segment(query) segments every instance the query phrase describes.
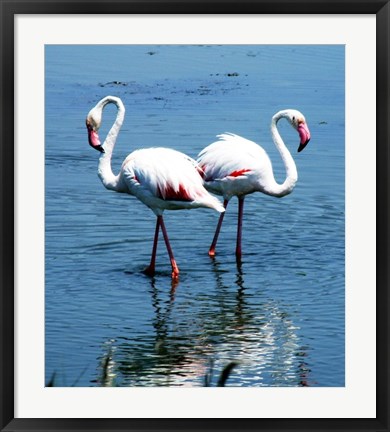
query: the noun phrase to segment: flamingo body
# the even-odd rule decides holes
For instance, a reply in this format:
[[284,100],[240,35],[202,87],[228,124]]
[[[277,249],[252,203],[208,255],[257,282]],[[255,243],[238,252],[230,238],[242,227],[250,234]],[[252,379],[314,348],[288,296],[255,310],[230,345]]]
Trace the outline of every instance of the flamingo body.
[[[122,165],[119,173],[115,175],[111,168],[111,159],[116,140],[124,119],[125,108],[121,100],[113,96],[107,96],[98,102],[88,115],[86,121],[88,132],[89,144],[101,153],[98,166],[98,176],[106,188],[117,192],[130,194],[137,198],[154,212],[157,218],[151,262],[145,273],[154,274],[159,228],[161,227],[172,267],[172,278],[178,278],[179,271],[169,241],[163,218],[163,210],[170,210],[189,209],[203,207],[214,209],[219,212],[224,212],[225,210],[221,203],[206,190],[199,172],[197,162],[186,155],[173,149],[157,147],[136,150],[127,156]],[[111,103],[115,104],[118,110],[116,119],[107,136],[102,146],[98,134],[101,123],[103,110],[106,105]]]
[[266,193],[267,185],[270,181],[268,173],[272,172],[272,164],[267,154],[262,147],[253,142],[238,135],[225,133],[217,136],[220,140],[204,148],[198,156],[198,162],[204,173],[203,176],[206,188],[213,193],[220,195],[229,200],[234,196],[238,196],[250,194],[256,191],[261,191]]
[[[292,192],[298,179],[298,175],[295,163],[290,153],[284,143],[277,129],[277,124],[280,119],[286,119],[298,132],[300,139],[299,152],[303,150],[309,141],[311,136],[304,117],[299,111],[291,109],[280,111],[273,116],[271,123],[271,132],[274,143],[279,151],[286,169],[286,179],[282,184],[278,184],[274,177],[271,161],[264,149],[254,142],[237,135],[229,133],[218,135],[219,140],[204,148],[199,154],[197,160],[201,169],[206,189],[224,197],[224,204],[225,210],[232,196],[238,196],[239,204],[236,251],[236,257],[241,258],[241,243],[244,196],[255,192],[259,192],[276,197],[284,197]],[[216,245],[224,216],[222,212],[209,252],[209,256],[214,256]]]
[[157,215],[162,215],[165,210],[174,210],[207,207],[220,211],[224,211],[222,204],[208,193],[196,168],[196,162],[182,153],[168,148],[149,148],[134,151],[123,162],[118,181],[118,188],[122,192],[128,193],[136,197],[153,211]]

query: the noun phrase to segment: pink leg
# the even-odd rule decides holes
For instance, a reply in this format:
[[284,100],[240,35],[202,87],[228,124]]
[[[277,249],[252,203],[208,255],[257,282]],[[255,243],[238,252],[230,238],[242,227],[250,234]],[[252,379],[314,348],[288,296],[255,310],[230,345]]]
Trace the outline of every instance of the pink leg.
[[236,253],[236,257],[240,259],[242,254],[241,242],[242,238],[242,227],[243,215],[244,201],[244,197],[239,197],[238,200],[238,217],[237,234]]
[[169,242],[168,236],[162,216],[158,216],[159,219],[160,217],[160,223],[162,230],[167,249],[171,263],[172,269],[172,279],[177,279],[179,275],[179,270],[173,255],[173,252]]
[[155,266],[157,249],[158,237],[160,225],[160,220],[158,215],[156,222],[156,224],[152,254],[150,264],[144,271],[147,275],[153,276],[155,273]]
[[[220,216],[216,229],[214,237],[208,253],[210,255],[208,256],[214,257],[215,255],[215,250],[218,238],[222,224],[224,218],[225,212],[222,212]],[[224,200],[224,206],[225,210],[226,210],[229,200]]]

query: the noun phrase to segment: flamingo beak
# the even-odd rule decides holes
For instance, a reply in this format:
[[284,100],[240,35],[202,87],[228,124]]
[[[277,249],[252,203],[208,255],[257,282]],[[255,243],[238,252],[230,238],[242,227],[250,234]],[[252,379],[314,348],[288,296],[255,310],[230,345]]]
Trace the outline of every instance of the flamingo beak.
[[100,142],[100,140],[98,134],[87,120],[86,126],[87,126],[88,133],[88,137],[89,145],[93,148],[97,150],[102,153],[104,153],[104,150]]
[[310,132],[306,123],[305,122],[301,122],[298,126],[298,131],[300,138],[300,144],[298,150],[298,152],[301,152],[306,146],[309,143],[311,136]]

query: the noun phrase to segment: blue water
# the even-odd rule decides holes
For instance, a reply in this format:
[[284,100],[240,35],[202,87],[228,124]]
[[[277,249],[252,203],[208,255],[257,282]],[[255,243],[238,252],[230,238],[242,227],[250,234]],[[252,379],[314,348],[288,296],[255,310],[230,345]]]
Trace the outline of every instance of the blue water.
[[[345,386],[345,245],[344,46],[215,46],[50,46],[45,47],[46,118],[45,155],[46,266],[45,305],[46,383],[62,386],[204,386],[206,377],[210,386],[216,386],[222,369],[231,362],[237,362],[225,386]],[[259,193],[248,196],[245,202],[242,264],[237,264],[234,253],[236,229],[237,201],[230,201],[214,260],[207,253],[219,216],[215,211],[203,209],[165,213],[165,222],[181,273],[177,286],[171,283],[169,262],[162,239],[158,251],[156,276],[152,279],[141,272],[150,259],[155,222],[153,213],[133,197],[105,190],[97,176],[98,153],[88,146],[85,117],[98,100],[109,94],[121,97],[126,107],[126,117],[113,156],[113,172],[117,172],[125,156],[138,147],[168,146],[194,157],[220,133],[230,131],[260,143],[270,155],[277,181],[282,182],[286,172],[269,134],[270,117],[280,109],[295,108],[304,113],[313,138],[304,151],[298,154],[299,137],[289,125],[280,123],[280,131],[297,164],[299,180],[292,194],[279,200]],[[105,111],[100,135],[103,139],[117,113],[111,105]]]

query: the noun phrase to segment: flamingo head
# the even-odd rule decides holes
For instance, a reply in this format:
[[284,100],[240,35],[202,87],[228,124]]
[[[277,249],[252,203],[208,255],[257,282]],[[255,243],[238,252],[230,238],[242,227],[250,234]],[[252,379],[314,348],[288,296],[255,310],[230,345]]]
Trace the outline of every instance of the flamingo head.
[[310,140],[311,136],[310,131],[307,125],[305,118],[302,113],[296,110],[287,110],[285,115],[288,120],[293,127],[298,131],[300,138],[300,144],[298,148],[298,152],[301,152],[306,146]]
[[104,153],[104,149],[101,144],[98,133],[101,123],[102,114],[102,110],[95,107],[88,114],[86,120],[86,125],[88,132],[88,137],[89,145],[93,148],[97,150],[102,153]]

